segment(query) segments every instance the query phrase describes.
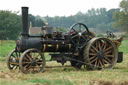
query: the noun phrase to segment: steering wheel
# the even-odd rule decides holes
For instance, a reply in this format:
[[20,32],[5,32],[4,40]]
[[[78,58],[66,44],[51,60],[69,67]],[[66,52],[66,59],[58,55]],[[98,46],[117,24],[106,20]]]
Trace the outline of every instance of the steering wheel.
[[[87,26],[85,24],[81,23],[75,23],[77,24],[73,24],[70,28],[70,29],[69,33],[70,37],[72,43],[79,47],[83,45],[84,42],[88,40],[87,37],[88,39],[88,35],[86,38],[86,34],[89,34],[89,30]],[[75,28],[76,28],[76,29],[75,30]]]

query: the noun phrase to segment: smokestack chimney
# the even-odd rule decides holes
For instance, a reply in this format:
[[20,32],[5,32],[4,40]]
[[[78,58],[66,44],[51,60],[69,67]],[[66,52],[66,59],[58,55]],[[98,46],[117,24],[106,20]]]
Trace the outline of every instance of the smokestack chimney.
[[23,36],[27,36],[25,37],[29,36],[28,31],[29,31],[28,26],[28,7],[22,7],[22,32],[21,35]]

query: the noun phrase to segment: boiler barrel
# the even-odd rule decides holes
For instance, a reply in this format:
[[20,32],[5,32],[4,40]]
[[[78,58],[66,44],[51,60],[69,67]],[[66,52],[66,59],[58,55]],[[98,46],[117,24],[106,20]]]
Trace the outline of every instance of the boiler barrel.
[[72,50],[72,44],[70,44],[70,42],[62,40],[41,40],[41,37],[25,37],[27,38],[22,37],[21,39],[17,41],[16,49],[21,52],[22,52],[28,49],[34,48],[40,50],[42,52],[71,52]]
[[42,45],[40,41],[41,41],[41,38],[39,37],[25,37],[27,38],[23,37],[19,40],[17,40],[16,49],[21,52],[22,52],[28,49],[34,48],[40,50],[42,50]]

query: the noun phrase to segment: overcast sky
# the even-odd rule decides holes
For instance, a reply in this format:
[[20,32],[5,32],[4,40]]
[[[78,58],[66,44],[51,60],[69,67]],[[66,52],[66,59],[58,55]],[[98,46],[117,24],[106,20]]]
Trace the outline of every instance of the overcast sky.
[[8,10],[17,11],[21,11],[21,7],[24,6],[28,6],[29,8],[29,13],[34,14],[32,15],[48,16],[46,15],[53,16],[64,16],[64,15],[66,16],[73,15],[80,11],[85,13],[88,9],[95,8],[107,8],[107,10],[111,9],[112,8],[118,8],[119,6],[120,1],[123,1],[121,0],[0,0],[0,10]]

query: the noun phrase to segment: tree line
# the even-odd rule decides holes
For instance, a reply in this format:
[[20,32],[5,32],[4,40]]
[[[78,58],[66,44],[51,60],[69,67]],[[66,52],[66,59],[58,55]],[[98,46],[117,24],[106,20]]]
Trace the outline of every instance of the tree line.
[[[57,16],[53,17],[47,16],[43,17],[39,16],[35,16],[31,14],[29,14],[29,23],[32,22],[32,25],[33,27],[38,26],[44,26],[46,22],[47,21],[49,25],[55,27],[57,30],[62,31],[66,31],[66,28],[68,28],[73,24],[79,22],[86,24],[89,28],[94,28],[96,30],[105,31],[103,30],[108,30],[115,31],[120,30],[127,31],[128,33],[128,0],[122,0],[120,4],[120,8],[116,9],[114,9],[106,10],[106,8],[102,8],[96,9],[92,8],[92,9],[87,11],[86,13],[78,12],[77,14],[69,16]],[[0,10],[0,40],[5,39],[17,39],[21,31],[22,25],[21,15],[19,15],[17,14],[19,13],[6,10]]]
[[52,17],[47,16],[45,17],[47,21],[49,24],[50,25],[56,27],[60,26],[63,27],[68,28],[73,24],[78,22],[86,24],[89,28],[95,28],[97,30],[111,30],[116,31],[116,28],[115,30],[113,26],[112,28],[112,24],[115,20],[111,17],[113,17],[113,13],[115,12],[119,12],[119,9],[111,9],[107,11],[106,8],[95,9],[93,7],[90,11],[89,9],[87,13],[78,12],[76,15],[65,17],[67,16],[58,17],[60,16]]

